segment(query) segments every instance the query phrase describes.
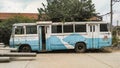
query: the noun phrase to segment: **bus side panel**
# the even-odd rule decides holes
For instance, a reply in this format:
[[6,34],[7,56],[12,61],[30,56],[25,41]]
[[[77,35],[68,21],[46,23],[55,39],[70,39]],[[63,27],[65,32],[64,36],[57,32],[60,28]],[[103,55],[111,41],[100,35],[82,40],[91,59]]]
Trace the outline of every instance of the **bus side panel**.
[[52,36],[47,39],[47,46],[50,46],[50,49],[53,50],[57,50],[70,49],[74,49],[75,48],[75,44],[78,42],[82,42],[87,43],[87,39],[81,35],[79,34],[69,34],[71,35],[67,35],[63,37],[64,36]]
[[[99,44],[98,41],[100,39],[96,38],[92,38],[88,37],[88,34],[86,33],[81,34],[73,33],[75,34],[70,34],[70,35],[65,37],[63,40],[68,43],[68,44],[73,46],[74,47],[76,46],[74,45],[78,42],[87,44],[86,45],[87,49],[99,48],[98,47]],[[94,41],[93,42],[93,40],[94,40]],[[93,43],[94,43],[94,44],[93,45]]]
[[99,37],[100,35],[99,42],[99,48],[101,48],[107,46],[111,46],[112,44],[112,37],[110,32],[103,32],[105,33],[100,33]]
[[101,39],[99,38],[93,38],[95,39],[91,38],[88,38],[87,41],[87,49],[99,49],[99,42],[97,42]]
[[[64,37],[63,41],[67,42],[68,44],[74,47],[76,46],[74,45],[78,42],[82,42],[86,44],[88,50],[89,49],[98,49],[106,46],[110,46],[111,44],[112,39],[110,38],[109,38],[105,40],[102,39],[104,38],[96,38],[98,37],[94,38],[87,37],[87,33],[86,35],[80,34],[71,34],[69,35]],[[67,44],[67,46],[64,44],[67,48],[68,50],[69,48]],[[109,36],[110,36],[110,35],[109,34]]]
[[49,45],[51,50],[58,50],[67,49],[61,41],[63,36],[52,36],[48,38],[47,41],[47,47]]
[[33,35],[34,34],[30,35],[26,35],[26,39],[25,43],[31,46],[32,51],[38,51],[39,50],[39,46],[38,42],[39,44],[38,40],[39,42],[38,35],[37,34]]
[[13,38],[14,40],[10,42],[13,42],[13,45],[9,45],[12,46],[15,48],[20,48],[18,47],[22,44],[25,44],[25,35],[15,35],[15,36],[11,38],[12,39]]
[[76,46],[74,45],[78,42],[82,42],[86,43],[86,37],[76,33],[77,34],[71,34],[67,36],[65,36],[63,40],[68,43],[68,44],[73,46],[74,47]]
[[10,47],[12,48],[16,47],[14,45],[14,36],[11,36],[9,42]]
[[87,38],[87,49],[98,49],[99,47],[99,41],[98,43],[99,39],[100,38]]
[[51,51],[52,50],[50,46],[50,38],[47,38],[46,41],[46,49],[47,51]]
[[102,37],[100,40],[99,38],[99,48],[101,48],[107,46],[111,46],[112,45],[111,41],[112,43],[112,38],[109,38],[105,40],[104,41]]
[[[109,39],[105,41],[105,40],[102,39],[104,38],[92,38],[88,37],[87,39],[87,35],[84,35],[75,33],[73,34],[67,35],[63,37],[63,40],[61,35],[61,39],[59,35],[59,37],[57,36],[52,36],[47,39],[47,46],[50,46],[50,49],[53,50],[68,49],[74,49],[76,43],[78,42],[82,42],[86,44],[88,50],[89,49],[98,49],[105,46],[110,46],[111,44],[111,40],[113,39],[109,38]],[[101,43],[102,42],[104,43]]]
[[96,43],[93,43],[93,39],[92,38],[88,38],[87,43],[87,49],[97,49],[108,46],[111,46],[112,39],[110,38],[109,38],[105,40],[102,38],[94,38],[94,42]]
[[87,38],[87,46],[86,44],[87,48],[88,49],[92,49],[93,45],[92,42],[92,38]]

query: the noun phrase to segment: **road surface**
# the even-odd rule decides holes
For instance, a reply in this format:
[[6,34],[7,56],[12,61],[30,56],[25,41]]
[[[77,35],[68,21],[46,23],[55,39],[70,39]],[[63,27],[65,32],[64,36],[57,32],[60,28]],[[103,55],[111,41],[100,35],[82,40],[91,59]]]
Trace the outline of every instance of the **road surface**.
[[18,58],[11,58],[11,62],[8,62],[0,63],[0,68],[120,68],[120,52],[104,53],[77,53],[71,52],[73,53],[67,52],[63,53],[65,52],[57,53],[53,52],[51,53],[39,53],[38,52],[37,57],[34,58],[33,56],[32,61],[30,57],[26,58],[28,57]]

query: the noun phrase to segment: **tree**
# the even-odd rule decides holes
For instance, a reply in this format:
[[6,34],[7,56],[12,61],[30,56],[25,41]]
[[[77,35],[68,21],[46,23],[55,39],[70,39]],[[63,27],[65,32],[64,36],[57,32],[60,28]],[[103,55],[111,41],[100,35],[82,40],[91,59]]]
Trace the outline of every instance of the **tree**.
[[1,22],[0,23],[0,42],[2,42],[6,44],[9,44],[9,41],[12,29],[12,25],[15,23],[31,23],[36,21],[34,20],[29,18],[19,15],[12,17],[8,19]]
[[38,8],[39,16],[40,17],[44,12],[47,16],[47,19],[49,19],[53,21],[83,21],[92,17],[92,16],[96,16],[95,10],[94,7],[95,7],[91,0],[47,0],[47,7],[46,5],[42,3],[44,8]]

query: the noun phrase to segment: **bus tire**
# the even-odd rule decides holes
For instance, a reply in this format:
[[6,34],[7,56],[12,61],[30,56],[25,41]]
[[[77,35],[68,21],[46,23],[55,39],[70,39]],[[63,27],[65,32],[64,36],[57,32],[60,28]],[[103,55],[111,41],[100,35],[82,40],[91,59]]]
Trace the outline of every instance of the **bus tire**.
[[19,52],[31,52],[31,47],[28,45],[22,45],[21,47],[20,45]]
[[84,53],[86,50],[86,45],[83,43],[76,43],[75,48],[76,53]]

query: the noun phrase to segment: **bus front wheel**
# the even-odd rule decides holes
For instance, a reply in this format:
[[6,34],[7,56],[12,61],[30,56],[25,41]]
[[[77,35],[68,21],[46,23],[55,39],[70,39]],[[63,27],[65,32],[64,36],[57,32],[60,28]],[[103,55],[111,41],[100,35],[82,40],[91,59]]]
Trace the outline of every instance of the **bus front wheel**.
[[19,48],[19,52],[31,52],[31,49],[29,45],[23,45]]
[[86,51],[86,47],[84,43],[76,43],[75,47],[75,51],[78,53],[82,53]]

